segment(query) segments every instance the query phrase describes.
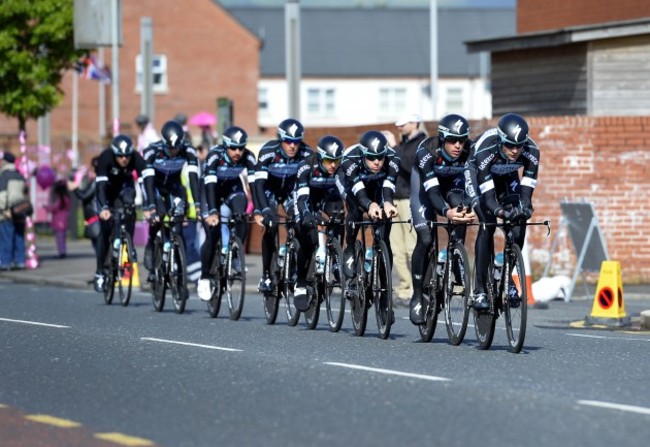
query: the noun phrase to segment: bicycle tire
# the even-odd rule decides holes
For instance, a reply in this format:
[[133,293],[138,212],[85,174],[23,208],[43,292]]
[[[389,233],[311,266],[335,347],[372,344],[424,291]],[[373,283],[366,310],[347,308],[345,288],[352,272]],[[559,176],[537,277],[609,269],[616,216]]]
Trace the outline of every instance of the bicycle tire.
[[[116,267],[115,265],[116,261],[113,256],[112,249],[112,241],[105,259],[104,268],[105,281],[104,288],[104,301],[106,305],[111,305],[113,300],[115,288],[115,273]],[[113,241],[112,237],[108,240]]]
[[120,302],[124,307],[128,306],[131,297],[133,278],[133,268],[132,255],[134,252],[133,244],[131,236],[128,232],[124,232],[118,258],[118,273],[117,277]]
[[427,343],[431,341],[436,330],[439,306],[437,301],[438,277],[436,272],[438,252],[435,243],[429,253],[427,268],[424,275],[423,284],[423,309],[425,309],[425,322],[417,327],[422,341]]
[[355,278],[350,280],[350,284],[354,286],[356,291],[352,297],[351,311],[353,328],[356,336],[363,336],[366,330],[368,309],[365,279],[364,260],[365,251],[363,245],[360,241],[356,241],[355,248],[356,273]]
[[220,256],[220,243],[215,248],[215,255],[212,262],[210,270],[210,278],[209,278],[211,290],[211,295],[210,300],[206,303],[208,312],[211,318],[215,318],[218,316],[221,306],[221,302],[222,302],[220,290],[221,279]]
[[170,269],[169,274],[170,287],[172,294],[172,299],[176,313],[180,314],[184,313],[189,293],[188,291],[187,268],[186,255],[184,243],[182,237],[177,234],[171,234],[172,248],[169,265]]
[[319,321],[320,313],[320,306],[322,299],[322,295],[323,287],[321,282],[316,280],[314,286],[307,286],[307,292],[310,296],[310,304],[308,309],[303,312],[304,316],[305,323],[308,329],[313,330],[317,327]]
[[280,272],[278,264],[278,257],[277,250],[275,250],[272,256],[271,263],[271,277],[273,284],[273,291],[270,293],[265,293],[263,296],[263,303],[267,324],[272,325],[276,322],[279,310],[280,292],[279,284]]
[[154,281],[152,285],[152,299],[154,308],[157,312],[161,312],[164,307],[167,285],[165,279],[165,270],[166,268],[163,261],[163,248],[161,238],[156,238],[153,244],[153,251]]
[[286,302],[286,306],[285,310],[287,319],[289,326],[295,326],[299,320],[301,312],[295,308],[294,299],[294,292],[297,280],[297,259],[299,247],[299,243],[294,237],[286,245],[286,250],[283,280],[284,296]]
[[328,243],[326,258],[323,289],[329,328],[330,332],[338,332],[342,325],[345,315],[345,305],[346,303],[343,273],[343,255],[341,245],[338,240],[333,240]]
[[373,271],[374,278],[373,283],[373,294],[377,327],[380,338],[385,340],[390,336],[391,328],[394,321],[392,289],[392,272],[388,249],[385,241],[381,240],[378,245],[378,249],[373,253],[376,259]]
[[474,323],[476,336],[480,349],[485,350],[490,349],[494,337],[496,320],[498,316],[496,297],[496,285],[493,280],[493,271],[494,267],[492,260],[488,267],[486,285],[487,297],[491,307],[487,310],[478,311],[474,309]]
[[450,343],[455,346],[461,344],[465,336],[469,317],[469,308],[468,303],[470,290],[469,267],[469,263],[467,251],[464,245],[461,241],[456,241],[451,248],[451,256],[448,257],[449,265],[445,272],[444,291],[444,310],[447,333]]
[[[527,313],[527,280],[523,256],[519,247],[513,243],[510,249],[507,259],[503,260],[507,263],[506,271],[507,273],[503,290],[503,295],[502,299],[507,337],[512,353],[519,353],[523,347],[526,333]],[[518,302],[512,299],[509,295],[509,284],[511,280],[518,290],[519,298]]]
[[[245,297],[246,269],[245,258],[245,252],[241,241],[236,235],[231,235],[226,266],[226,292],[230,315],[230,319],[234,321],[238,320],[242,314]],[[235,271],[234,264],[235,260],[239,260],[239,272]]]

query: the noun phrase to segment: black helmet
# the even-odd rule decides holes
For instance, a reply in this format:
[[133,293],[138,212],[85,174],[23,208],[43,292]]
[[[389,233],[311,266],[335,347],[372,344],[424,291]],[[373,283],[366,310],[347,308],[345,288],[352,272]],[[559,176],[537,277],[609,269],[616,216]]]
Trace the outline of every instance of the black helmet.
[[298,121],[294,119],[289,118],[281,122],[278,127],[278,135],[279,139],[283,140],[294,141],[301,141],[304,137],[304,128],[302,124]]
[[136,125],[137,124],[140,126],[146,126],[149,122],[149,118],[147,115],[141,114],[135,118]]
[[222,139],[223,145],[227,148],[236,147],[240,148],[246,146],[248,137],[246,131],[241,128],[236,126],[232,126],[225,130],[222,135]]
[[184,132],[181,125],[177,122],[173,120],[166,122],[163,126],[161,132],[163,141],[170,147],[175,149],[180,148],[184,137]]
[[121,155],[128,156],[132,155],[134,150],[132,140],[128,137],[124,135],[118,135],[112,140],[111,147],[113,154],[117,156]]
[[343,157],[344,146],[340,139],[334,136],[330,135],[326,135],[318,141],[317,150],[320,159],[339,160]]
[[359,143],[363,152],[364,156],[370,156],[377,157],[385,155],[387,151],[388,146],[386,137],[380,132],[375,130],[371,130],[364,133],[360,138]]
[[502,116],[498,122],[497,131],[502,143],[507,143],[518,146],[523,144],[527,141],[529,129],[527,122],[521,116],[514,113],[509,113]]
[[462,137],[468,138],[470,129],[468,121],[460,115],[456,114],[445,115],[439,122],[438,127],[439,136],[441,143],[449,137],[464,138]]

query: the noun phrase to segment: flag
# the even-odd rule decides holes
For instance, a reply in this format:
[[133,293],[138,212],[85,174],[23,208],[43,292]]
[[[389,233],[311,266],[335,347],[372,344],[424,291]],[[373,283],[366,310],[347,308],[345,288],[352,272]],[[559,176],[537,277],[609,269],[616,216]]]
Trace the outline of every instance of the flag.
[[107,84],[111,84],[111,76],[109,70],[98,63],[94,55],[89,55],[76,63],[74,68],[79,72],[80,76],[84,79],[96,80]]

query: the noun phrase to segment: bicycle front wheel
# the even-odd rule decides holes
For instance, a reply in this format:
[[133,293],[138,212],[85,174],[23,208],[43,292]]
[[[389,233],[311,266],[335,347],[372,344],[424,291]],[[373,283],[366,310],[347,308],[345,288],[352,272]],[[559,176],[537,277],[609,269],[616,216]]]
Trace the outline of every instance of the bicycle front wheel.
[[449,267],[446,272],[444,284],[445,298],[445,320],[448,337],[452,345],[458,346],[462,342],[466,332],[469,316],[469,308],[468,303],[470,290],[469,269],[469,263],[466,248],[462,242],[456,241],[453,246],[451,252],[451,256],[448,256],[449,263]]
[[505,323],[507,336],[510,346],[512,352],[518,353],[522,350],[526,333],[527,313],[527,278],[522,254],[519,246],[513,244],[506,260],[507,265],[505,270],[507,273],[502,300],[504,308]]
[[283,284],[283,292],[286,302],[286,317],[290,326],[294,326],[299,322],[300,312],[295,308],[294,299],[294,292],[297,280],[297,259],[299,247],[298,241],[294,238],[289,241],[286,245],[286,249]]
[[347,292],[351,294],[351,313],[353,326],[356,336],[364,336],[367,323],[368,304],[367,303],[368,298],[366,292],[366,286],[364,264],[364,255],[365,251],[363,245],[360,241],[356,241],[355,246],[355,252],[356,274],[354,278],[350,280],[349,285],[350,290]]
[[237,236],[231,235],[230,246],[227,260],[226,277],[226,291],[231,320],[239,320],[244,306],[246,274],[245,267],[245,254],[241,241]]
[[105,280],[104,289],[104,300],[107,305],[111,305],[114,296],[116,276],[116,260],[113,256],[112,251],[112,245],[110,245],[104,265]]
[[129,233],[125,232],[122,238],[122,242],[119,253],[118,260],[117,277],[118,287],[120,298],[120,303],[124,306],[128,306],[131,297],[133,277],[133,259],[132,259],[134,251],[132,239]]
[[222,299],[221,294],[221,278],[220,255],[220,247],[218,244],[215,249],[216,253],[213,260],[210,270],[210,279],[209,277],[211,291],[211,295],[210,299],[207,303],[207,308],[211,318],[216,318],[219,313]]
[[345,301],[343,271],[343,255],[341,246],[338,240],[333,240],[328,245],[324,276],[324,285],[323,289],[330,332],[338,332],[342,325],[345,314]]
[[496,301],[497,287],[493,280],[493,273],[494,267],[492,261],[488,268],[488,272],[486,284],[487,296],[491,307],[487,310],[473,310],[474,318],[475,332],[480,349],[486,350],[490,348],[493,340],[495,329],[495,325],[498,314]]
[[171,289],[174,306],[176,313],[181,314],[184,312],[188,296],[187,267],[185,249],[182,237],[177,234],[172,234],[172,252],[170,253],[169,272],[170,289]]
[[154,308],[157,312],[161,312],[164,307],[167,284],[165,280],[165,272],[166,266],[163,257],[163,246],[160,238],[156,238],[153,244],[153,255],[154,277],[154,281],[152,285],[152,297]]
[[273,287],[273,291],[269,293],[265,293],[263,297],[264,312],[267,320],[267,324],[272,325],[276,322],[279,308],[279,290],[278,286],[280,277],[278,265],[278,260],[277,249],[273,254],[271,261],[271,267]]
[[424,342],[430,342],[434,335],[437,324],[438,312],[439,306],[437,298],[438,294],[438,277],[436,271],[438,253],[435,245],[429,253],[427,268],[425,272],[423,283],[423,298],[422,309],[425,313],[425,323],[418,326],[421,339]]
[[322,283],[322,279],[317,279],[313,287],[309,286],[307,288],[307,292],[309,295],[309,308],[304,312],[304,319],[308,329],[313,330],[317,327],[320,315],[320,304],[322,299],[324,287]]
[[373,291],[376,319],[380,339],[388,339],[394,319],[392,300],[392,275],[391,266],[388,249],[386,244],[383,240],[379,242],[378,250],[375,253],[376,260],[375,265],[373,285]]

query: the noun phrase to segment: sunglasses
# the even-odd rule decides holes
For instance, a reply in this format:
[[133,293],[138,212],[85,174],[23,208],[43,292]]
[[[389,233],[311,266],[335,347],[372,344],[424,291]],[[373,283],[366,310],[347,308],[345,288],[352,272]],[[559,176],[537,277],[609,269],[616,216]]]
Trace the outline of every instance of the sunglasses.
[[508,142],[504,142],[504,146],[509,149],[518,149],[522,148],[524,144],[523,143],[517,144],[512,143]]
[[118,158],[127,158],[131,157],[131,154],[119,154],[115,156]]
[[385,154],[380,154],[382,155],[366,155],[365,158],[370,161],[375,161],[382,160],[385,158]]
[[445,140],[446,143],[454,144],[459,143],[462,145],[464,145],[467,140],[467,137],[461,137],[449,136],[451,137],[447,137]]
[[298,145],[300,144],[302,140],[298,139],[298,140],[289,139],[285,139],[281,141],[291,145]]
[[240,152],[240,151],[243,152],[245,148],[243,147],[228,147],[229,150],[237,151]]

